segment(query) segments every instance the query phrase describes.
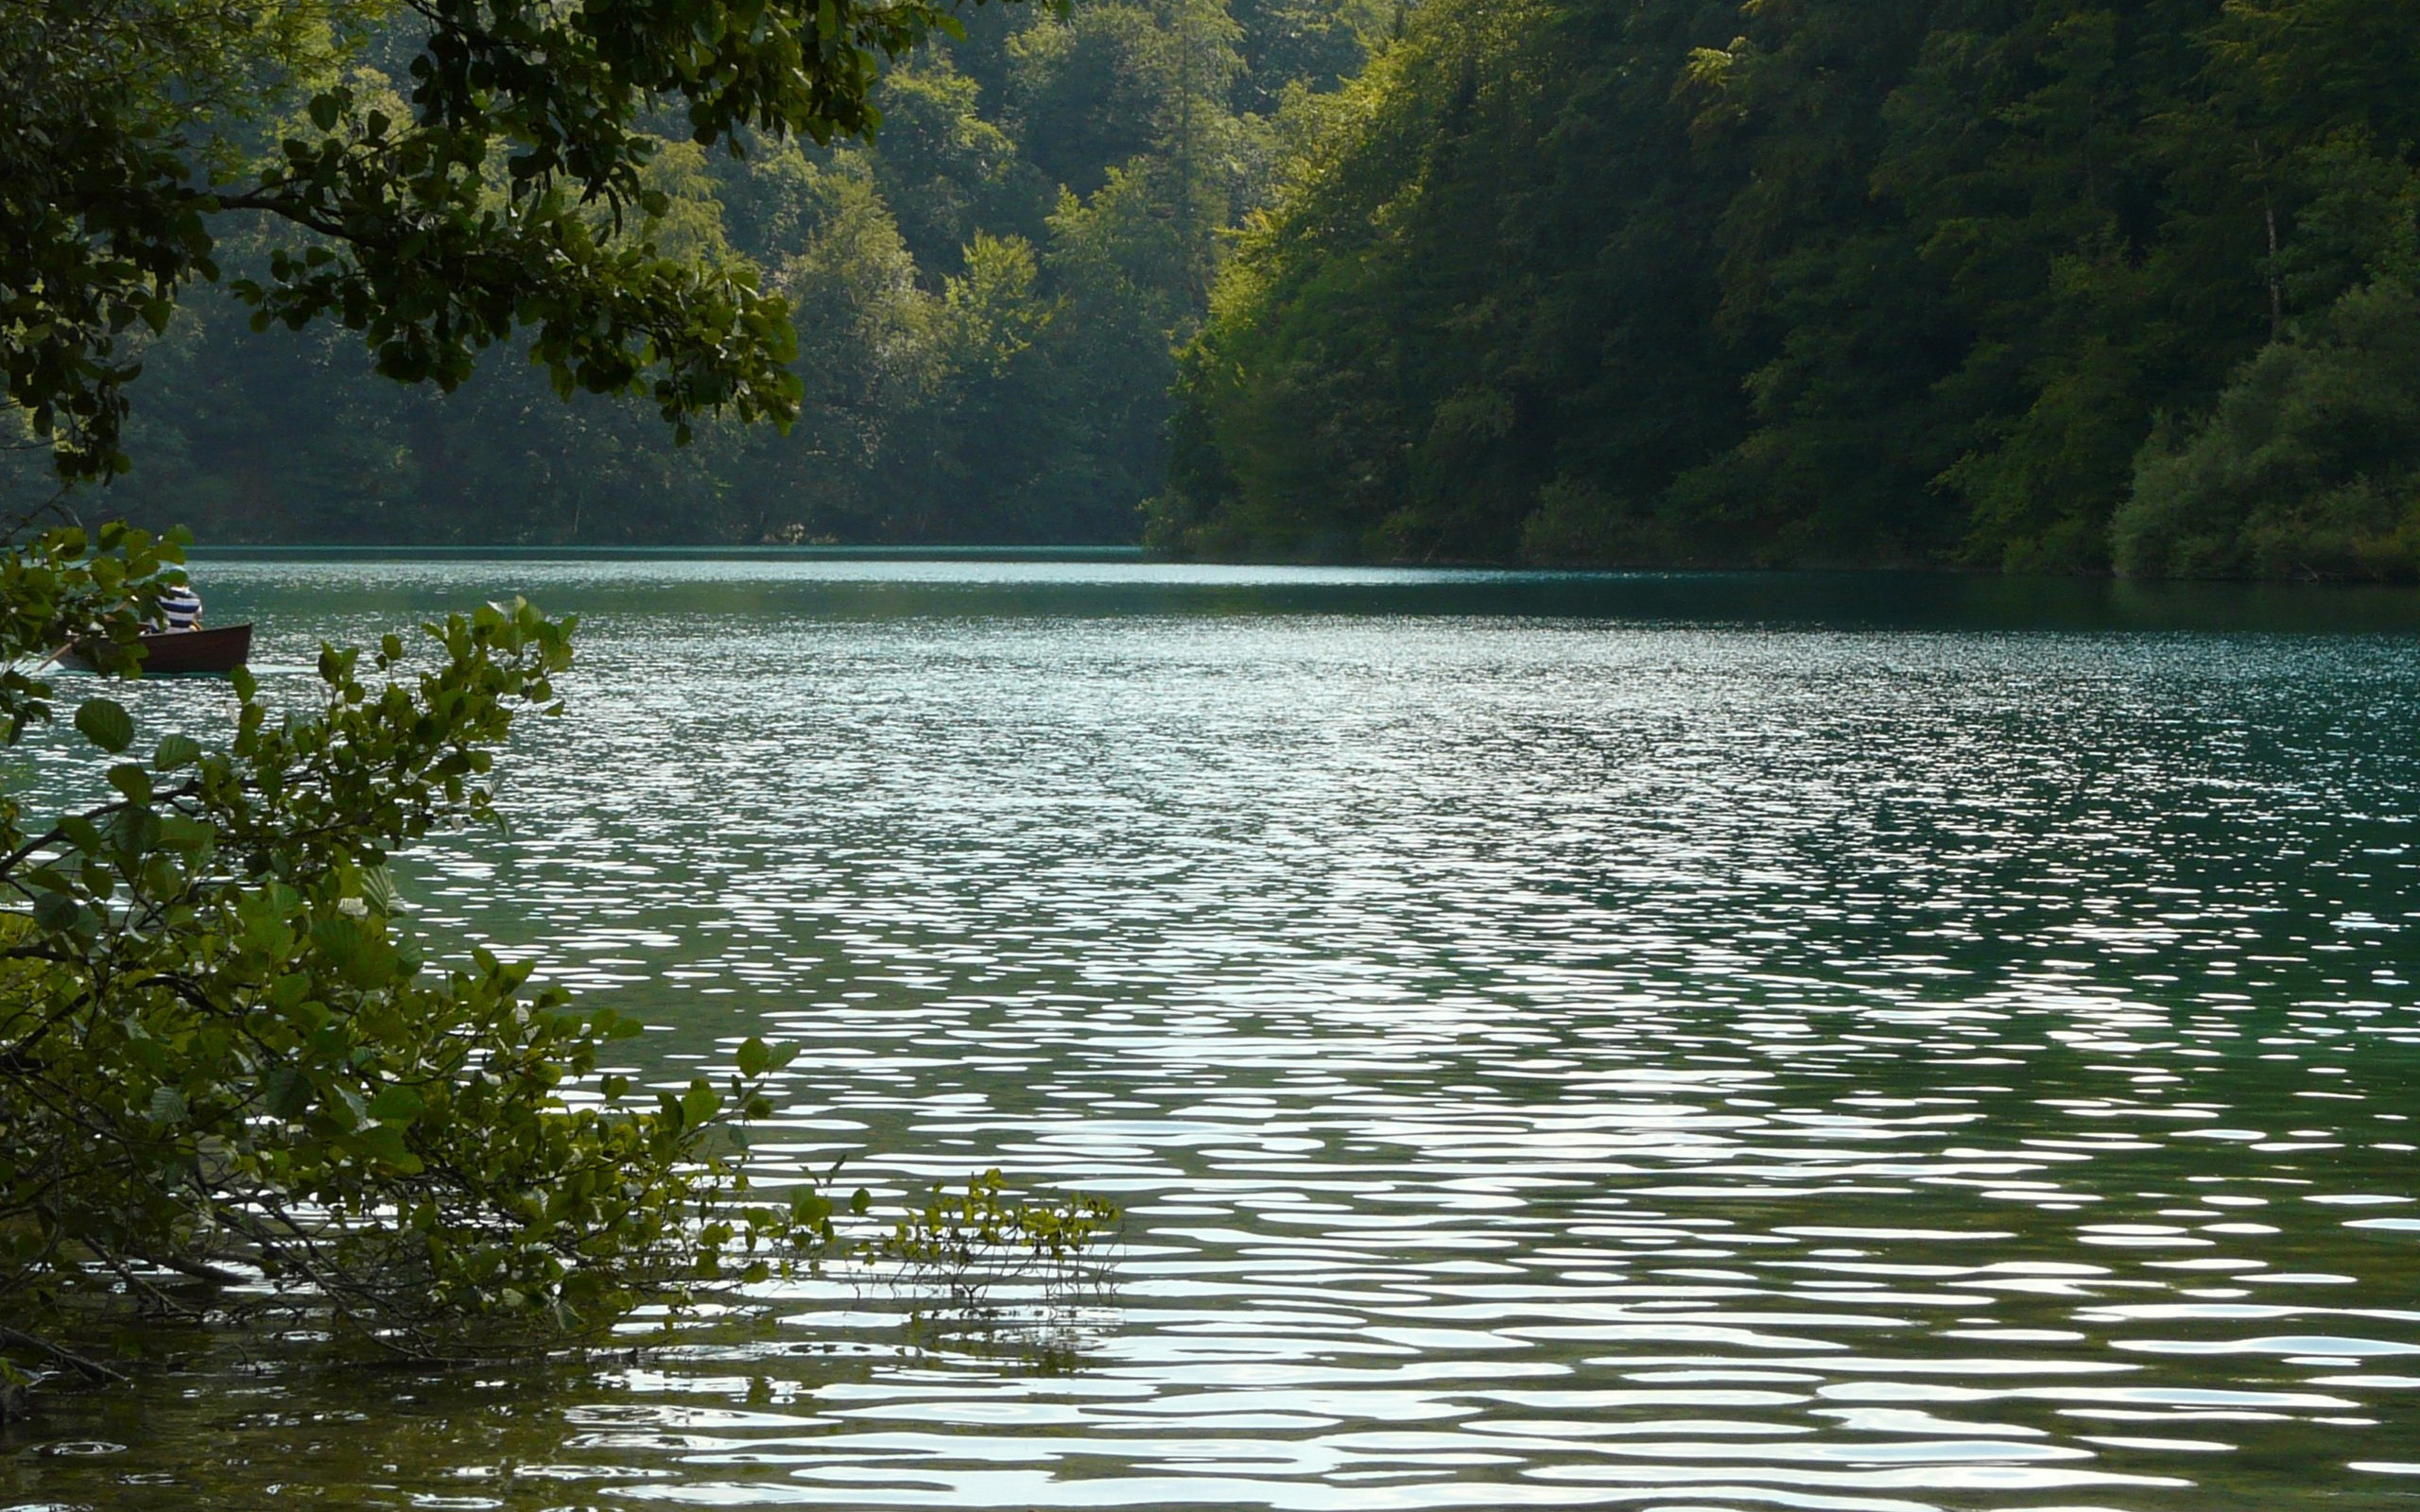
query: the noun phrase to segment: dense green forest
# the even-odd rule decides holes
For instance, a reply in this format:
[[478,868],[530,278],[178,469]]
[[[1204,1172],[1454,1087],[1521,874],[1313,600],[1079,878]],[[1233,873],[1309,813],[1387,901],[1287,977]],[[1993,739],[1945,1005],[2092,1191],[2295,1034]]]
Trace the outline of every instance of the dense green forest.
[[1348,91],[1307,104],[1274,193],[1220,277],[1209,324],[1184,355],[1170,490],[1153,504],[1152,541],[1192,554],[1567,562],[1916,563],[2185,576],[2411,576],[2420,573],[2420,5],[2411,0],[1509,0],[1426,7]]
[[[1069,8],[990,5],[961,9],[966,37],[920,52],[877,87],[883,122],[872,144],[757,143],[740,154],[692,146],[668,117],[648,177],[669,202],[644,229],[667,252],[745,271],[792,302],[805,394],[796,428],[706,424],[682,448],[648,404],[591,396],[560,402],[542,369],[499,350],[454,394],[401,387],[375,375],[359,335],[331,325],[254,335],[240,302],[199,291],[146,352],[127,438],[134,471],[110,486],[106,511],[225,541],[1131,541],[1139,528],[1136,503],[1159,490],[1175,350],[1201,319],[1224,236],[1257,201],[1306,97],[1359,72],[1371,44],[1396,26],[1393,0],[1082,0]],[[360,59],[359,90],[394,93],[410,51],[404,35]],[[230,280],[246,270],[241,238],[221,249]]]
[[[1146,541],[1170,555],[1600,564],[1918,564],[2149,576],[2420,576],[2420,0],[1506,0],[1478,7],[1391,0],[1080,0],[963,8],[965,35],[883,75],[873,141],[697,147],[669,116],[646,173],[657,213],[636,228],[666,252],[789,301],[804,399],[794,429],[710,421],[683,448],[637,398],[558,399],[544,369],[498,350],[453,394],[385,383],[353,331],[254,332],[241,301],[194,297],[148,349],[109,511],[224,541],[1060,542]],[[357,91],[396,93],[410,47],[403,34],[354,60]],[[263,258],[273,227],[222,249],[231,280]]]

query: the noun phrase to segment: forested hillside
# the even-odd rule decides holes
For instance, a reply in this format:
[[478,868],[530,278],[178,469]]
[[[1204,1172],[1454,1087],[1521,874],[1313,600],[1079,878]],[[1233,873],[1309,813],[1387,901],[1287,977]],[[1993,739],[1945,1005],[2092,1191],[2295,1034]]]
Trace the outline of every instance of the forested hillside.
[[[201,290],[147,352],[128,438],[135,471],[112,486],[107,507],[154,524],[183,521],[210,541],[1132,541],[1137,502],[1159,489],[1174,350],[1201,318],[1224,234],[1263,194],[1281,142],[1310,96],[1359,72],[1371,42],[1396,25],[1393,0],[1080,0],[1062,12],[1038,4],[966,8],[964,41],[932,47],[881,84],[882,126],[872,146],[784,146],[735,156],[689,145],[673,120],[648,173],[666,201],[647,229],[666,250],[746,268],[793,302],[806,399],[796,429],[701,426],[694,445],[676,449],[651,405],[581,396],[566,405],[517,352],[491,351],[474,380],[453,395],[400,387],[374,375],[358,335],[332,327],[252,335],[244,307]],[[372,52],[358,87],[391,91],[406,56]]]
[[2130,574],[2410,576],[2420,572],[2420,5],[2411,0],[1503,0],[1426,7],[1353,88],[1320,101],[1280,167],[1281,189],[1219,282],[1212,321],[1184,355],[1171,490],[1155,504],[1152,540],[1175,552],[1566,562],[1938,563]]

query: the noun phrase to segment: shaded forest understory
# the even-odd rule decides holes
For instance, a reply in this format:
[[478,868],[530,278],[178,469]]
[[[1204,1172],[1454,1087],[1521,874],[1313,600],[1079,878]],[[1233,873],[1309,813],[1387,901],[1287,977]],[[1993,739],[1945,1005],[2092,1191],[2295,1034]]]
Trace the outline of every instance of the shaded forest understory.
[[2147,576],[2415,578],[2420,564],[2420,0],[1083,0],[967,10],[968,35],[891,77],[873,145],[724,155],[669,143],[650,169],[671,206],[649,229],[666,248],[748,267],[794,302],[807,401],[792,433],[710,427],[681,450],[642,404],[558,401],[538,373],[503,352],[452,397],[389,386],[343,332],[251,335],[232,301],[197,297],[150,353],[130,437],[137,464],[109,506],[216,541],[1148,543],[1169,556],[1574,564],[1935,565]]

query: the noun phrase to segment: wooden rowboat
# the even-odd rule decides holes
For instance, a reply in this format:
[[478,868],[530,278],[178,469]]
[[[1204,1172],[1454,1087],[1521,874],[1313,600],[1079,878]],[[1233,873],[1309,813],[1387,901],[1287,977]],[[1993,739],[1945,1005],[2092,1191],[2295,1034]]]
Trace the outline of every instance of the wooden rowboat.
[[[249,657],[253,627],[248,623],[220,627],[141,635],[137,641],[144,653],[140,667],[145,675],[224,674],[243,665]],[[63,663],[85,670],[96,670],[96,662],[83,644],[69,646],[59,658]]]

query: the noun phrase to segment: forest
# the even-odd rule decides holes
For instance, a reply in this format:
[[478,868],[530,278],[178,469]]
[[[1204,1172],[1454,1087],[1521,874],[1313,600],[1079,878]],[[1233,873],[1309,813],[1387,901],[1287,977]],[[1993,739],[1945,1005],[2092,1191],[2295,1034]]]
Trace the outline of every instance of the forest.
[[[707,421],[681,447],[650,405],[615,395],[558,399],[544,373],[510,350],[491,351],[456,392],[401,387],[376,373],[359,334],[335,325],[253,334],[246,305],[202,286],[144,353],[126,441],[134,467],[86,507],[222,542],[510,543],[1123,541],[1139,531],[1138,502],[1159,490],[1176,349],[1200,323],[1227,232],[1256,205],[1310,94],[1351,77],[1395,23],[1393,0],[1087,0],[1068,8],[999,4],[961,8],[962,39],[937,38],[881,75],[872,140],[738,139],[705,149],[668,116],[652,123],[663,143],[644,170],[662,212],[628,228],[676,259],[739,273],[790,304],[804,395],[793,428]],[[401,27],[354,61],[356,93],[400,98],[411,37]],[[261,261],[277,227],[233,234],[219,250],[229,282]]]
[[[801,399],[790,429],[707,418],[686,446],[630,395],[559,397],[527,351],[490,351],[457,392],[389,384],[351,329],[252,330],[247,305],[199,288],[145,351],[126,438],[134,464],[100,510],[217,541],[557,543],[1116,543],[1180,558],[1722,566],[1873,565],[2168,576],[2413,578],[2420,557],[2420,0],[1080,0],[959,8],[962,29],[881,74],[872,138],[728,140],[708,151],[661,119],[637,239],[787,301]],[[402,35],[350,60],[359,93],[401,91]],[[233,280],[276,246],[264,230],[220,249]]]
[[1496,6],[1428,6],[1348,91],[1323,101],[1220,279],[1208,326],[1184,351],[1169,490],[1152,505],[1152,541],[1192,555],[1575,563],[1941,565],[2158,576],[2409,577],[2420,573],[2419,5],[2391,0],[1512,0]]

